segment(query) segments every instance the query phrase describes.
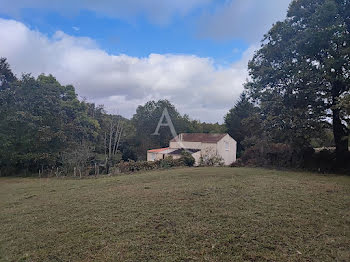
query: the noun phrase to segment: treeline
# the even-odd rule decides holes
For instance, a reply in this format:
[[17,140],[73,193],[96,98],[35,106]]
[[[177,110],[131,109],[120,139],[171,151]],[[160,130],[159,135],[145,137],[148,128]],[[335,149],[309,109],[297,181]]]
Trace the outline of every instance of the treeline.
[[[350,2],[341,0],[298,0],[291,3],[285,20],[274,25],[270,31],[266,34],[261,47],[255,54],[249,65],[250,79],[245,86],[245,91],[240,100],[226,117],[225,121],[232,136],[238,140],[241,151],[245,150],[241,160],[246,163],[258,165],[268,165],[288,167],[301,167],[327,171],[344,171],[350,174],[349,136],[350,117]],[[317,153],[313,148],[324,147],[335,147]]]
[[261,47],[255,54],[248,66],[250,78],[240,99],[225,117],[225,125],[203,123],[192,120],[186,115],[181,115],[168,100],[151,101],[137,108],[136,114],[129,120],[120,116],[108,114],[102,107],[78,99],[73,86],[63,86],[52,76],[41,75],[36,78],[24,74],[19,80],[11,71],[10,67],[3,57],[0,61],[0,170],[2,174],[17,174],[21,172],[49,172],[53,174],[91,174],[108,173],[110,167],[114,166],[122,160],[145,160],[147,150],[151,148],[166,147],[172,137],[169,128],[161,128],[159,136],[152,136],[165,107],[167,108],[177,132],[229,133],[238,143],[239,164],[265,166],[302,168],[330,172],[338,171],[350,173],[349,137],[350,111],[350,2],[342,0],[298,0],[291,3],[285,20],[275,24],[263,39]]
[[225,131],[224,125],[202,123],[191,119],[186,115],[181,115],[168,100],[151,101],[137,108],[137,112],[130,120],[118,115],[108,114],[103,107],[84,101],[80,101],[72,85],[63,86],[51,75],[47,76],[41,75],[36,78],[26,74],[18,78],[13,74],[5,58],[0,58],[0,169],[1,175],[29,174],[52,175],[72,174],[78,176],[90,174],[108,173],[110,167],[114,166],[122,160],[145,160],[147,149],[168,146],[169,141],[172,137],[169,128],[162,128],[159,136],[152,136],[165,107],[167,108],[178,132],[207,132],[220,133]]

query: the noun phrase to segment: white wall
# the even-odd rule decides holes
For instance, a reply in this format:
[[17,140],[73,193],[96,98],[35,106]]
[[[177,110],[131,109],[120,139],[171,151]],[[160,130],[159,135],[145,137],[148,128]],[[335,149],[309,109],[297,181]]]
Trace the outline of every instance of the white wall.
[[[217,149],[218,155],[219,155],[224,159],[225,165],[229,165],[236,161],[237,146],[237,142],[231,137],[228,135],[227,135],[217,143]],[[228,143],[228,151],[226,148],[225,143]]]
[[198,166],[200,163],[201,151],[199,151],[191,155],[193,156],[195,160],[195,164],[193,165]]
[[[190,142],[186,142],[182,141],[181,143],[177,142],[170,142],[169,148],[174,149],[183,148],[194,149],[198,149],[202,150],[193,155],[196,161],[197,166],[200,162],[200,157],[204,155],[208,155],[213,156],[218,155],[222,157],[225,165],[229,165],[236,161],[237,143],[234,139],[227,134],[227,135],[222,138],[218,143],[212,143]],[[152,161],[152,155],[150,154],[155,154],[155,161],[163,158],[163,153],[151,153],[147,152],[147,161]],[[228,150],[226,150],[225,143],[228,143]]]
[[215,143],[202,143],[201,150],[202,155],[204,154],[209,156],[213,156],[217,155],[218,151],[217,153],[217,144]]
[[179,142],[170,142],[170,148],[180,148],[197,149],[201,149],[201,144],[203,143],[199,142],[186,142],[183,141]]
[[161,153],[157,153],[147,152],[147,161],[154,161],[158,160],[163,159],[163,154]]

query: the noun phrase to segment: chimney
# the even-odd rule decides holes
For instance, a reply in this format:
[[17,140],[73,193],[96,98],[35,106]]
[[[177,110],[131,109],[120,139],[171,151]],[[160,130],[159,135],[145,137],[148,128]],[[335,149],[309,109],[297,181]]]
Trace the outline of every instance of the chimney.
[[183,136],[182,132],[179,136],[179,140],[182,141],[183,140]]

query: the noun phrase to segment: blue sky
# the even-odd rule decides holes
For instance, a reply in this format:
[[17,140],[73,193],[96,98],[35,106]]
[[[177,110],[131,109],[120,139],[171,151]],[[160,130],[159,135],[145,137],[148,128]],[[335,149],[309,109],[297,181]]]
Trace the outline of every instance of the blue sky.
[[[98,2],[82,0],[73,1],[17,0],[2,0],[3,4],[0,8],[0,36],[4,41],[0,48],[0,56],[6,56],[16,73],[30,72],[36,75],[42,73],[52,73],[64,84],[73,83],[81,96],[97,103],[104,104],[109,111],[131,117],[137,106],[151,99],[167,98],[177,106],[181,113],[186,113],[196,119],[211,122],[222,122],[223,116],[234,103],[241,91],[247,75],[247,63],[259,45],[259,42],[273,23],[284,18],[290,0],[186,0],[147,0],[113,1],[103,0]],[[184,89],[188,93],[184,99]],[[91,81],[85,80],[93,75]],[[38,59],[33,59],[34,54]]]
[[[203,57],[211,57],[218,61],[227,62],[229,63],[241,58],[242,52],[250,46],[245,40],[232,38],[223,40],[221,39],[199,37],[195,30],[196,20],[201,14],[197,11],[185,17],[174,16],[172,21],[166,24],[156,24],[151,22],[146,18],[142,16],[136,17],[132,20],[124,20],[116,18],[112,18],[89,10],[81,10],[75,14],[61,14],[56,11],[41,9],[26,8],[20,10],[20,15],[17,19],[26,24],[32,28],[49,35],[53,35],[56,31],[61,30],[68,34],[75,36],[87,36],[95,40],[101,48],[110,53],[117,54],[127,54],[133,56],[143,57],[153,53],[192,54]],[[4,18],[11,18],[5,14]]]

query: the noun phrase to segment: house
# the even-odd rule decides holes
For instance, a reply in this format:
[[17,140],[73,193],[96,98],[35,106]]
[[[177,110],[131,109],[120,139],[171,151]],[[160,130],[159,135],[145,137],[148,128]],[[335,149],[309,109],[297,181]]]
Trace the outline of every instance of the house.
[[228,134],[216,134],[194,133],[183,133],[180,134],[169,142],[169,147],[167,148],[155,149],[147,151],[147,161],[154,161],[166,158],[166,157],[170,156],[176,159],[181,157],[181,153],[185,150],[190,153],[196,159],[195,165],[199,165],[201,157],[205,158],[206,157],[218,156],[222,158],[225,165],[229,165],[236,161],[237,142]]

